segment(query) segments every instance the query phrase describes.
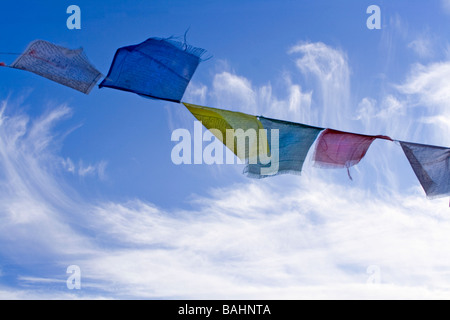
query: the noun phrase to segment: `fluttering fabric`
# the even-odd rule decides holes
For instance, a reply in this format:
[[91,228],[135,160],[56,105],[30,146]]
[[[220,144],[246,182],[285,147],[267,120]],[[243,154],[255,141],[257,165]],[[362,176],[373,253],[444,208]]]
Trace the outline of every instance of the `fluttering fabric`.
[[200,57],[205,51],[204,49],[192,47],[180,42],[168,39],[154,38],[150,38],[140,44],[118,48],[107,76],[98,87],[107,87],[136,93],[142,96],[157,99],[180,102],[189,83],[200,61]]
[[[195,117],[199,121],[224,144],[242,161],[251,159],[255,159],[258,155],[259,150],[267,153],[267,149],[259,148],[259,145],[264,145],[268,146],[265,134],[261,132],[263,126],[256,116],[250,115],[243,113],[196,105],[182,102],[186,107]],[[235,131],[241,129],[244,133],[249,131],[247,130],[254,130],[255,135],[247,135],[248,138],[246,148],[239,149],[238,136]],[[259,143],[258,141],[262,139]]]
[[[393,140],[386,136],[376,135],[378,136],[363,135],[339,131],[331,129],[325,129],[319,137],[315,150],[314,157],[314,165],[318,167],[327,168],[348,168],[357,164],[358,164],[365,155],[373,141],[378,138],[380,139]],[[349,176],[351,180],[350,173]]]
[[29,71],[46,78],[79,91],[88,94],[103,75],[89,62],[82,49],[71,50],[51,43],[43,40],[37,40],[30,43],[26,49],[9,67]]
[[[264,178],[281,174],[301,174],[304,162],[311,147],[318,135],[324,129],[316,127],[284,121],[262,117],[258,117],[267,133],[267,139],[269,146],[271,161],[266,164],[261,162],[261,159],[258,159],[258,163],[254,164],[248,163],[244,171],[248,176],[254,178]],[[278,135],[278,139],[274,138],[274,134]]]
[[435,198],[443,196],[450,195],[450,148],[419,144],[400,141],[400,144],[411,166],[423,188],[428,198]]

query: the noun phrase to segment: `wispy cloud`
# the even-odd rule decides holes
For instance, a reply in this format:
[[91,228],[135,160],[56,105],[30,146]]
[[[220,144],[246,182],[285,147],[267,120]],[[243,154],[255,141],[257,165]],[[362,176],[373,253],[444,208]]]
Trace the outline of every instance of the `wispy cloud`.
[[[446,258],[443,254],[448,236],[445,230],[450,222],[447,218],[446,201],[430,202],[415,192],[406,197],[394,195],[386,199],[377,197],[357,188],[345,188],[309,177],[293,182],[289,191],[281,187],[287,180],[266,184],[248,183],[214,191],[211,197],[196,199],[196,210],[166,212],[150,204],[137,201],[122,204],[110,203],[96,207],[91,215],[96,218],[90,221],[103,242],[114,245],[110,250],[97,253],[89,259],[81,262],[86,280],[102,283],[105,291],[120,289],[121,294],[127,296],[162,297],[223,298],[231,296],[241,298],[312,298],[319,297],[336,298],[343,295],[350,297],[377,297],[390,296],[392,290],[399,297],[417,297],[421,294],[438,297],[442,294],[448,294],[446,287]],[[369,265],[378,265],[383,272],[382,282],[375,293],[365,284],[369,275],[365,271]],[[319,291],[328,287],[328,294]],[[428,237],[432,229],[434,237]]]
[[398,55],[397,56],[398,48],[401,46],[407,41],[408,35],[410,28],[408,24],[406,19],[405,19],[397,13],[386,14],[384,21],[386,21],[386,25],[383,26],[381,36],[380,42],[379,49],[385,59],[385,62],[383,70],[384,73],[387,73],[389,68],[397,61]]
[[350,107],[349,103],[350,93],[350,69],[347,60],[346,54],[342,51],[320,42],[315,43],[303,42],[289,49],[289,54],[294,55],[301,55],[296,60],[296,64],[300,71],[308,78],[312,77],[318,83],[314,88],[319,91],[312,98],[317,100],[315,107],[321,109],[320,125],[334,127],[344,124],[350,116]]
[[450,1],[448,0],[441,0],[441,4],[443,9],[445,13],[450,14]]
[[436,143],[441,140],[442,144],[450,144],[450,127],[447,121],[434,121],[441,118],[450,119],[450,61],[439,62],[431,63],[427,65],[417,64],[413,67],[410,73],[402,84],[396,86],[397,90],[407,98],[408,104],[417,107],[422,108],[422,113],[420,119],[429,119],[424,122],[433,125],[425,128],[431,135]]
[[81,177],[92,176],[98,177],[100,180],[104,180],[106,177],[106,172],[107,162],[103,160],[96,164],[85,165],[81,159],[77,165],[69,158],[65,159],[61,159],[61,163],[63,167],[66,171],[77,175]]
[[424,58],[429,58],[433,56],[434,54],[433,47],[433,41],[430,37],[429,35],[420,35],[418,38],[412,41],[408,44],[408,48],[412,49],[419,57]]

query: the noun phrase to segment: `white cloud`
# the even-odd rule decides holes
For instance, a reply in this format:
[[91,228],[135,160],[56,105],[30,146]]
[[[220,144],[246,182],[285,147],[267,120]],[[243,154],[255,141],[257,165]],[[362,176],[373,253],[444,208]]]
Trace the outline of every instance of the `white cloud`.
[[445,13],[450,14],[450,0],[441,0],[441,1],[442,9],[443,7]]
[[392,95],[388,95],[384,100],[383,103],[384,105],[382,109],[377,115],[378,117],[386,119],[392,118],[393,116],[400,115],[400,116],[404,115],[405,109],[403,102],[399,101],[397,98]]
[[378,121],[385,121],[390,120],[394,117],[404,115],[405,111],[404,103],[392,95],[386,95],[378,108],[377,101],[371,98],[367,97],[363,98],[358,105],[357,117],[354,119],[359,120],[377,118],[379,118]]
[[68,159],[63,159],[61,160],[63,168],[69,172],[73,174],[76,172],[75,164],[73,162],[70,158],[66,158]]
[[435,126],[440,127],[449,128],[450,126],[450,118],[447,117],[443,115],[438,115],[436,116],[424,117],[420,119],[425,123],[435,125]]
[[355,120],[360,120],[366,129],[372,132],[385,132],[395,139],[404,140],[440,145],[446,145],[450,144],[450,92],[450,61],[431,62],[427,65],[421,64],[414,64],[402,83],[391,85],[389,90],[380,97],[378,101],[370,97],[363,98],[358,105]]
[[331,127],[339,127],[346,123],[348,118],[352,118],[349,101],[350,95],[350,70],[345,53],[320,42],[316,43],[301,43],[291,48],[288,52],[292,55],[300,53],[301,57],[296,59],[296,65],[306,77],[312,76],[317,82],[318,92],[314,92],[313,99],[318,99],[316,107],[320,109],[320,116],[318,120],[320,125]]
[[50,284],[54,283],[61,284],[61,283],[66,284],[66,280],[62,279],[46,278],[37,277],[33,277],[19,276],[17,279],[18,281],[23,282],[28,284],[35,283],[46,284]]
[[80,244],[86,240],[73,231],[60,214],[61,211],[69,213],[75,208],[69,187],[63,182],[55,180],[54,169],[60,163],[51,146],[51,140],[55,137],[51,130],[54,124],[67,116],[70,111],[67,107],[60,107],[35,120],[30,120],[26,115],[14,115],[6,116],[4,111],[1,115],[0,120],[0,216],[2,221],[0,225],[1,253],[10,252],[13,259],[16,255],[25,263],[35,256],[41,256],[57,254],[64,256],[80,250]]
[[100,180],[104,180],[106,176],[105,173],[107,162],[105,161],[100,161],[99,163],[95,164],[90,164],[86,166],[82,163],[84,162],[80,160],[79,162],[78,171],[77,170],[78,175],[82,177],[89,176],[97,176]]
[[408,44],[408,48],[412,49],[419,57],[424,58],[428,58],[433,56],[434,54],[433,49],[433,45],[432,41],[429,36],[422,35]]
[[207,86],[202,84],[198,84],[193,81],[192,81],[187,88],[187,89],[184,95],[184,99],[182,100],[189,101],[195,101],[196,104],[203,105],[206,103],[207,94],[208,90]]
[[[286,98],[282,99],[278,98],[273,92],[273,86],[269,83],[259,87],[255,87],[250,80],[242,76],[240,76],[228,71],[223,71],[214,75],[212,86],[210,89],[204,85],[198,84],[192,84],[192,90],[188,92],[189,100],[196,104],[204,105],[242,112],[255,115],[263,115],[269,117],[276,117],[293,121],[306,122],[311,120],[311,92],[304,92],[299,84],[295,84],[288,73],[283,75],[282,79],[286,92]],[[184,118],[184,113],[179,115],[180,121]]]
[[77,165],[69,158],[65,159],[61,159],[61,164],[64,169],[68,172],[72,174],[76,174],[81,177],[93,176],[97,177],[101,180],[106,180],[106,172],[107,162],[103,160],[95,164],[85,165],[81,159]]
[[376,115],[376,107],[377,101],[371,98],[367,97],[365,97],[359,102],[358,107],[357,115],[355,119],[355,120],[359,120],[369,118],[375,117]]
[[[151,297],[225,298],[232,296],[238,298],[336,298],[344,296],[351,298],[386,297],[439,297],[444,294],[448,297],[447,284],[446,247],[448,223],[446,200],[430,202],[419,195],[402,196],[394,195],[386,199],[377,197],[357,188],[343,188],[309,176],[291,183],[290,192],[281,187],[288,179],[281,179],[276,183],[248,183],[214,191],[211,198],[197,198],[195,210],[165,212],[152,205],[136,201],[123,204],[108,203],[98,207],[92,212],[94,230],[105,243],[116,244],[121,248],[98,253],[88,260],[80,263],[88,280],[102,283],[105,290],[119,290],[125,295]],[[382,281],[377,291],[366,285],[368,265],[379,265],[382,271]]]
[[436,105],[449,104],[450,93],[449,89],[450,85],[450,62],[438,62],[427,65],[416,64],[404,83],[398,86],[399,91],[404,94],[414,95],[419,98],[418,102],[427,104],[428,105]]
[[386,21],[386,25],[383,26],[381,35],[379,51],[380,50],[385,58],[384,72],[394,64],[398,60],[397,49],[399,46],[403,46],[405,40],[407,39],[409,31],[409,27],[406,20],[401,17],[398,13],[394,13],[389,15],[384,21]]
[[448,120],[450,117],[450,61],[432,63],[425,65],[418,64],[414,66],[404,82],[396,87],[399,92],[407,97],[407,101],[409,105],[420,107],[424,109],[421,118],[423,123],[428,124],[427,130],[431,133],[435,144],[450,144],[450,128]]
[[256,96],[248,79],[227,72],[223,72],[215,75],[212,86],[215,95],[220,99],[221,103],[227,106],[231,109],[235,109],[245,105],[253,115],[256,111]]

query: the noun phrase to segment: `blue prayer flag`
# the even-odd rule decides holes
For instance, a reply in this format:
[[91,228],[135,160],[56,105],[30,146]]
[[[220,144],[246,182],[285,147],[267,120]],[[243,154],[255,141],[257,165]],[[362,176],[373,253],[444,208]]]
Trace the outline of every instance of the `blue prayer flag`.
[[428,198],[433,198],[450,195],[450,150],[449,148],[405,142],[400,141],[401,146],[425,192]]
[[269,145],[270,157],[263,159],[259,158],[257,163],[248,163],[244,171],[249,177],[258,178],[263,178],[280,174],[300,174],[306,157],[312,145],[323,128],[314,127],[306,125],[261,117],[259,119],[267,133],[267,140]]
[[200,57],[205,51],[204,49],[192,47],[180,42],[169,39],[153,38],[149,38],[141,44],[118,48],[107,76],[98,87],[107,87],[136,93],[142,96],[152,98],[166,100],[176,102],[180,102],[189,83],[200,61]]

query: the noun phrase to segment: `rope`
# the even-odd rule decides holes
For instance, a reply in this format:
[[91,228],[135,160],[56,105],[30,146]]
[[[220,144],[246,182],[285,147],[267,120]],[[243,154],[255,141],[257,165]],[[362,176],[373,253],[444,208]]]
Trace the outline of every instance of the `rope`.
[[21,55],[21,53],[17,53],[5,52],[0,52],[0,55],[18,55],[16,56]]

